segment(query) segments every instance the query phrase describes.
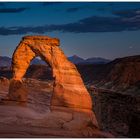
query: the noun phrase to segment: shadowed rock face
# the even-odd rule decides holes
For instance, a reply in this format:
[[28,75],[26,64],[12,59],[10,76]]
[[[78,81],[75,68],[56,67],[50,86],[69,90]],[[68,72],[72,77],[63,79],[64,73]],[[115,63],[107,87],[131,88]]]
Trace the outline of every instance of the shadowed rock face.
[[51,106],[58,106],[74,108],[85,109],[90,109],[92,108],[92,104],[91,99],[87,90],[84,85],[80,75],[77,70],[74,64],[73,64],[69,61],[67,59],[62,50],[58,47],[59,45],[59,40],[55,38],[51,38],[46,36],[25,36],[20,43],[16,49],[14,53],[12,58],[12,62],[13,78],[12,78],[9,90],[9,96],[12,100],[25,101],[27,100],[27,98],[25,90],[21,91],[24,91],[21,96],[18,91],[17,93],[16,91],[12,92],[15,88],[18,90],[20,90],[19,88],[16,88],[15,83],[18,83],[19,87],[24,89],[25,88],[21,86],[20,80],[22,83],[22,78],[26,72],[32,60],[33,59],[38,56],[47,63],[51,66],[53,72],[54,82],[54,93],[51,100]]
[[118,137],[126,137],[139,138],[140,136],[140,97],[138,94],[137,96],[126,94],[114,92],[108,90],[94,89],[90,89],[91,95],[94,101],[95,107],[94,106],[95,114],[96,114],[99,125],[103,130],[106,130],[110,132],[115,136]]

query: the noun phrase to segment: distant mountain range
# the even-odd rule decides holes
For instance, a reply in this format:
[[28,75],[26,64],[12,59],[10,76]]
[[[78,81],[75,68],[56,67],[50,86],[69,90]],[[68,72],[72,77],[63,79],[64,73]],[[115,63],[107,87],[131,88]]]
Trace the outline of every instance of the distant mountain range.
[[74,63],[75,64],[83,63],[85,60],[82,58],[76,55],[72,55],[74,56],[68,57],[68,60]]
[[[75,64],[105,64],[109,62],[110,62],[110,60],[98,57],[88,58],[89,59],[84,59],[76,55],[72,55],[74,56],[68,57],[68,60]],[[4,56],[0,56],[0,67],[7,66],[5,67],[10,67],[11,65],[12,59],[10,57]],[[47,64],[45,62],[37,58],[36,58],[30,63],[33,64]]]
[[3,67],[7,67],[11,66],[11,63],[12,59],[8,57],[4,56],[0,56],[0,67],[5,66]]
[[111,60],[99,57],[91,57],[93,58],[84,59],[76,55],[72,55],[74,56],[68,57],[69,60],[75,64],[105,64],[111,61]]

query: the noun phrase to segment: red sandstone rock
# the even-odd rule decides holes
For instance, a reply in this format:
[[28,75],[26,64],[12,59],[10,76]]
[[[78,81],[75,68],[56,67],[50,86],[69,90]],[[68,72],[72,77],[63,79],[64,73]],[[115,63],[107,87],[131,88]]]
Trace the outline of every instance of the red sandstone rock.
[[0,84],[4,86],[9,85],[9,80],[8,79],[4,77],[0,77]]
[[11,100],[20,101],[25,101],[26,102],[27,101],[27,97],[28,91],[27,90],[21,81],[17,80],[14,80],[14,79],[10,81],[9,92],[9,97]]

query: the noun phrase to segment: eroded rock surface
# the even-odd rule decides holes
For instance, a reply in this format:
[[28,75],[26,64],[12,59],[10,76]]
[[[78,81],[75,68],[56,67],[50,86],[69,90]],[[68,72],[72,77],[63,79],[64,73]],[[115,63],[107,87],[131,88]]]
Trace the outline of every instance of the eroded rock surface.
[[[50,109],[50,103],[51,97],[53,93],[53,83],[49,81],[40,81],[33,79],[28,79],[30,78],[26,79],[23,79],[23,83],[24,87],[28,90],[28,94],[27,103],[28,104],[22,105],[17,104],[17,102],[8,102],[4,104],[3,105],[0,101],[0,137],[21,137],[32,137],[30,138],[37,137],[39,138],[44,137],[55,137],[59,138],[59,137],[63,138],[63,137],[67,138],[80,137],[80,138],[87,137],[92,137],[90,138],[99,137],[103,138],[106,137],[113,137],[111,134],[102,132],[97,128],[95,126],[92,122],[96,122],[96,118],[94,118],[94,116],[93,112],[90,112],[86,110],[85,111],[81,110],[72,109],[65,107],[56,107],[55,109],[51,110]],[[0,98],[6,96],[8,93],[8,85],[4,87],[6,91],[0,90]]]
[[5,77],[0,77],[0,82],[1,86],[5,86],[9,85],[9,80]]
[[93,98],[94,102],[94,108],[95,112],[100,128],[101,128],[110,132],[117,137],[126,137],[139,138],[140,136],[140,97],[138,94],[137,96],[135,95],[125,94],[114,92],[107,90],[99,89],[93,90],[91,90],[91,94]]

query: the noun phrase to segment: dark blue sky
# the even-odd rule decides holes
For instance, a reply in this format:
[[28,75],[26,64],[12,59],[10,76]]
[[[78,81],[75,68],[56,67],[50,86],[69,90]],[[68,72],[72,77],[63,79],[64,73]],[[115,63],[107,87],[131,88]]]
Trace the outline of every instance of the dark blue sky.
[[125,56],[140,54],[140,2],[135,3],[133,2],[0,2],[0,55],[5,56],[9,56],[11,57],[14,50],[18,44],[22,36],[27,35],[46,35],[59,38],[61,42],[61,47],[64,51],[67,56],[70,56],[75,54],[80,56],[84,58],[93,57],[102,57],[112,59]]

